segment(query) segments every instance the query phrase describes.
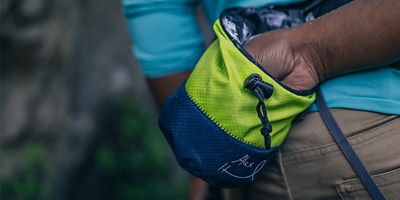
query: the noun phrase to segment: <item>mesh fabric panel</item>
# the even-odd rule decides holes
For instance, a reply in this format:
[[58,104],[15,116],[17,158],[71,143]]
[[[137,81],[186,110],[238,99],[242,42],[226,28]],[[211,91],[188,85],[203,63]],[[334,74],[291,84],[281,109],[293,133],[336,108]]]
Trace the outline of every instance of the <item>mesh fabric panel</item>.
[[212,185],[216,185],[220,187],[236,187],[254,181],[263,167],[273,158],[279,148],[272,148],[268,150],[247,145],[233,138],[227,134],[205,115],[192,101],[186,93],[184,86],[181,86],[167,101],[162,113],[159,119],[159,123],[163,133],[175,154],[177,160],[181,167],[196,176],[201,178]]
[[220,21],[217,21],[214,25],[214,30],[218,38],[207,50],[196,66],[186,84],[186,90],[198,107],[217,124],[233,137],[245,143],[259,147],[264,147],[264,138],[260,133],[261,124],[255,108],[259,100],[247,90],[243,88],[244,80],[251,74],[256,73],[260,75],[264,81],[274,86],[274,91],[272,96],[264,101],[267,107],[268,117],[273,129],[271,136],[273,147],[279,146],[283,141],[291,127],[291,123],[295,117],[309,107],[315,98],[315,93],[309,95],[303,96],[292,93],[283,87],[259,68],[240,52],[228,37],[221,26]]

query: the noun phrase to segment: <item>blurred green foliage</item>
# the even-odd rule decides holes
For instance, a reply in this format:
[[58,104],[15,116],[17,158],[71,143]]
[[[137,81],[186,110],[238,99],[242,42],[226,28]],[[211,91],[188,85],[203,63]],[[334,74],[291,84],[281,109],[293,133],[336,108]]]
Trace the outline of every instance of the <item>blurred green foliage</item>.
[[[0,182],[1,199],[28,200],[34,200],[45,199],[49,192],[44,182],[43,178],[46,171],[46,164],[48,157],[48,151],[46,150],[46,146],[41,143],[32,143],[26,147],[23,153],[22,159],[22,165],[18,171],[18,174],[14,175],[13,179],[6,177],[1,177]],[[3,162],[7,159],[3,152],[1,156],[2,157],[0,166],[3,166]]]
[[[94,160],[94,165],[100,175],[110,188],[108,188],[114,200],[142,200],[140,199],[174,200],[187,199],[188,186],[186,176],[176,169],[176,165],[172,165],[175,161],[169,148],[158,127],[155,115],[143,106],[138,106],[134,100],[128,98],[123,101],[117,116],[115,129],[104,142],[101,142],[96,150]],[[17,174],[12,176],[12,178],[0,177],[0,200],[38,200],[49,199],[51,191],[45,180],[49,158],[49,154],[47,146],[43,143],[33,141],[23,150],[22,163]],[[11,156],[1,152],[0,166],[7,162]]]
[[96,163],[102,173],[112,182],[114,195],[117,200],[140,199],[156,199],[160,200],[165,199],[187,199],[187,183],[184,177],[176,171],[170,163],[174,162],[165,140],[162,136],[157,124],[156,117],[142,107],[138,106],[133,99],[125,99],[121,106],[116,133],[113,138],[99,148],[97,154]]

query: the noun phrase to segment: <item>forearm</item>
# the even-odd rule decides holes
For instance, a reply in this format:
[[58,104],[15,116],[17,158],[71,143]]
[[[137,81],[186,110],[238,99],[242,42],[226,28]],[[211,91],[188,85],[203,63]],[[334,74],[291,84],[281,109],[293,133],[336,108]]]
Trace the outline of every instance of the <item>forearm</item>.
[[293,33],[295,37],[300,39],[296,43],[294,50],[300,52],[311,51],[305,54],[310,56],[309,60],[313,60],[320,81],[333,76],[387,64],[396,61],[400,59],[400,0],[388,0],[384,1],[368,0],[356,0],[328,14],[294,29]]

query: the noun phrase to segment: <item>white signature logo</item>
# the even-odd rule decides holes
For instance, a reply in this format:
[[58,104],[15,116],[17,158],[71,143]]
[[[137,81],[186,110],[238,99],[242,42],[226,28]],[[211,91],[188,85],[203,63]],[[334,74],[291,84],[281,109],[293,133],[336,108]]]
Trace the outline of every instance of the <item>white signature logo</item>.
[[252,162],[248,161],[250,157],[251,156],[246,155],[241,158],[240,159],[228,162],[221,166],[218,170],[228,174],[229,175],[235,178],[241,179],[245,179],[250,178],[253,180],[254,180],[255,173],[256,174],[262,169],[266,162],[266,160],[261,161],[254,169],[252,173],[246,176],[239,176],[234,174],[229,171],[229,168],[231,168],[231,166],[241,166],[247,168],[247,169],[252,168],[253,168],[254,162]]

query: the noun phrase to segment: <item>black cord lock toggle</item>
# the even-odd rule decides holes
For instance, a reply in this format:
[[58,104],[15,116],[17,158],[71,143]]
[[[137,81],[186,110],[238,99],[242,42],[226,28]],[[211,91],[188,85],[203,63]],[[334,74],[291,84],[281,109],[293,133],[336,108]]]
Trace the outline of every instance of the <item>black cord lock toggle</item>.
[[261,133],[264,137],[265,143],[265,147],[268,151],[269,150],[271,146],[271,139],[270,134],[272,131],[272,127],[268,120],[267,115],[266,107],[263,99],[267,99],[271,97],[273,92],[273,86],[263,81],[260,75],[256,74],[252,74],[244,80],[244,88],[249,90],[250,91],[257,97],[259,101],[257,105],[256,110],[260,119],[262,124],[262,128],[260,130]]

